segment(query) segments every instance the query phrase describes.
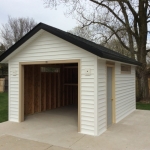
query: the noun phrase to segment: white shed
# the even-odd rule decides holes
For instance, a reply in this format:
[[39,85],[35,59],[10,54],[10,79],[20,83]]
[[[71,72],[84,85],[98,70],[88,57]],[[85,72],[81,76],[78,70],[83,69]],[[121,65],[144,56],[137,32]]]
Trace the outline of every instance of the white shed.
[[16,122],[20,122],[25,121],[25,117],[31,114],[44,111],[66,106],[75,105],[77,106],[78,126],[78,132],[85,134],[97,136],[108,130],[106,129],[113,124],[118,122],[135,110],[135,71],[136,65],[140,65],[140,63],[136,61],[104,47],[79,37],[47,25],[42,23],[40,23],[4,53],[0,57],[0,62],[4,63],[8,63],[9,67],[9,121]]

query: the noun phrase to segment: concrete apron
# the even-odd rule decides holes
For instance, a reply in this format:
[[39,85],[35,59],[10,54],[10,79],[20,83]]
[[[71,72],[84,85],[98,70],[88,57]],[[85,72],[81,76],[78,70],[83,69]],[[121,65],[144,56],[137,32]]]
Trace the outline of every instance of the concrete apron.
[[[42,150],[46,149],[59,150],[67,149],[80,150],[126,150],[124,149],[131,150],[150,150],[150,111],[137,110],[124,119],[118,123],[111,126],[106,132],[101,135],[97,137],[90,136],[77,133],[77,119],[75,111],[71,114],[66,113],[59,109],[56,111],[50,111],[33,115],[28,117],[25,121],[21,123],[5,122],[0,124],[0,150],[7,149],[10,144],[11,149],[19,150],[26,149],[30,150],[31,149]],[[51,118],[51,122],[49,122],[49,117]],[[14,146],[18,146],[17,148]]]

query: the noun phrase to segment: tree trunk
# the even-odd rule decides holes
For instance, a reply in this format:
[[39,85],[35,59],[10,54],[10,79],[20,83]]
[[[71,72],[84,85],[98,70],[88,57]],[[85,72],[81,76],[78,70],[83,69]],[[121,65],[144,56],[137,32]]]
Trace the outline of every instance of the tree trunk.
[[149,98],[149,93],[148,80],[147,67],[146,58],[146,54],[147,53],[143,53],[143,52],[145,48],[145,52],[146,52],[146,48],[145,43],[144,45],[141,41],[139,44],[139,48],[140,48],[139,52],[142,51],[142,55],[141,53],[138,53],[137,57],[139,62],[140,61],[142,64],[142,66],[138,66],[137,69],[137,76],[139,80],[138,81],[138,88],[139,86],[137,93],[138,91],[138,95],[140,95],[141,99],[142,100],[148,100]]
[[145,72],[142,73],[141,82],[140,80],[141,84],[141,85],[143,93],[143,99],[148,100],[149,96],[149,92],[148,83],[148,78],[145,74]]
[[141,67],[139,67],[137,68],[138,76],[140,76],[137,80],[137,86],[138,84],[137,93],[138,93],[137,96],[138,96],[137,99],[143,100],[147,100],[145,101],[149,100],[149,94],[148,79],[146,67],[145,69]]
[[139,13],[138,11],[139,15],[139,34],[137,43],[138,51],[137,57],[138,61],[142,63],[142,66],[137,68],[137,71],[139,79],[139,87],[140,87],[138,92],[142,94],[142,100],[148,100],[149,98],[149,90],[148,83],[147,66],[146,59],[147,51],[146,53],[147,36],[147,9],[146,5],[147,7],[147,3],[148,2],[139,0]]

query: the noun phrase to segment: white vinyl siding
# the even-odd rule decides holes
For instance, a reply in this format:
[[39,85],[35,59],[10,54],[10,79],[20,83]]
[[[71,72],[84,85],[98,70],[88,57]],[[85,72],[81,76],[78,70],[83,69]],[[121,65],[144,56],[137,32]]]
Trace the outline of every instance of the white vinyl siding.
[[[135,67],[133,66],[131,66],[131,74],[125,74],[121,73],[121,64],[117,62],[115,62],[115,91],[116,111],[115,109],[116,115],[116,123],[118,122],[135,110]],[[107,69],[105,60],[98,59],[98,135],[102,134],[103,132],[107,130],[107,116],[106,112],[107,108],[106,107],[107,95],[106,91],[107,73],[106,69]]]
[[[18,48],[19,51],[16,50],[14,55],[9,61],[9,117],[9,121],[13,121],[18,122],[19,120],[19,62],[47,61],[58,60],[63,60],[80,59],[81,63],[81,70],[80,78],[81,76],[80,91],[80,107],[81,112],[80,113],[81,133],[85,134],[94,135],[99,135],[106,131],[107,127],[106,100],[106,68],[107,70],[106,64],[106,60],[102,59],[98,59],[97,56],[68,42],[45,31],[42,32],[40,36],[35,39],[29,44],[28,40],[23,49]],[[116,111],[115,109],[116,115],[116,123],[122,119],[130,113],[135,110],[135,67],[131,65],[131,74],[121,74],[120,62],[115,62],[115,91]],[[86,77],[85,73],[85,69],[91,69],[91,75]],[[17,75],[15,76],[12,75],[12,71],[16,71]]]
[[[41,61],[62,60],[80,59],[81,61],[81,110],[81,133],[87,134],[94,135],[95,130],[94,127],[95,120],[94,115],[94,76],[95,78],[94,71],[94,61],[97,57],[94,55],[68,42],[47,32],[43,32],[40,36],[14,56],[14,57],[9,60],[10,75],[9,80],[9,85],[10,89],[9,93],[9,120],[12,121],[19,121],[19,116],[18,112],[19,108],[19,62],[26,62]],[[84,69],[85,69],[90,67],[91,71],[91,75],[89,76],[85,76],[84,73]],[[17,71],[17,76],[12,76],[11,73],[13,70]]]
[[106,132],[106,119],[107,121],[106,114],[106,62],[107,61],[103,60],[98,59],[98,135],[102,134],[105,130]]
[[115,77],[116,77],[115,81],[116,85],[115,83],[116,90],[115,88],[116,96],[116,122],[118,122],[128,115],[129,114],[135,110],[135,67],[133,66],[131,66],[131,74],[125,73],[121,73],[121,65],[120,63],[116,63],[115,72]]

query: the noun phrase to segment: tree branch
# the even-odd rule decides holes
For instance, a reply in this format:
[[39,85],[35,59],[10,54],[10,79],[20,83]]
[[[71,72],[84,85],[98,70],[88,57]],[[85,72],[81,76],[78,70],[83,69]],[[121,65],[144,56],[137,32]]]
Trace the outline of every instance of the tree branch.
[[129,51],[130,51],[129,47],[127,46],[126,46],[117,33],[122,30],[124,29],[122,29],[115,31],[112,27],[107,25],[107,24],[99,22],[91,21],[87,26],[90,24],[95,23],[102,25],[106,27],[112,31],[122,45],[123,47]]
[[114,11],[115,10],[113,10],[108,6],[104,4],[103,5],[103,1],[101,2],[100,2],[93,0],[88,0],[94,3],[100,5],[98,6],[102,6],[109,10],[109,12],[111,12],[115,18],[116,18],[125,26],[126,25],[124,21],[119,17],[118,16]]

